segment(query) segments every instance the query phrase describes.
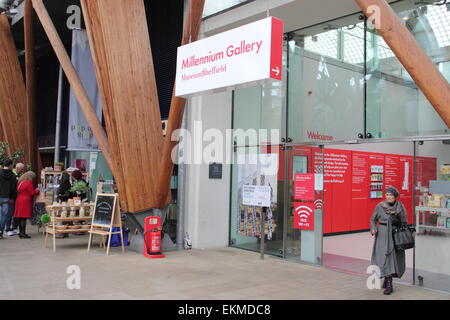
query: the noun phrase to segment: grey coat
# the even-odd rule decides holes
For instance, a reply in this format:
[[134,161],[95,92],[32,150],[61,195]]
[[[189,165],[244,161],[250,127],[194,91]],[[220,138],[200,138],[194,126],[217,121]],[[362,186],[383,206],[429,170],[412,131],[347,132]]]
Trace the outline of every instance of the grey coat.
[[[370,220],[371,230],[378,230],[374,242],[371,261],[372,265],[377,265],[380,269],[380,277],[391,276],[401,278],[405,271],[405,250],[395,250],[393,241],[392,232],[393,225],[407,224],[407,216],[405,206],[398,200],[395,205],[391,207],[386,200],[378,204],[375,208],[372,216]],[[381,223],[377,226],[377,222]]]

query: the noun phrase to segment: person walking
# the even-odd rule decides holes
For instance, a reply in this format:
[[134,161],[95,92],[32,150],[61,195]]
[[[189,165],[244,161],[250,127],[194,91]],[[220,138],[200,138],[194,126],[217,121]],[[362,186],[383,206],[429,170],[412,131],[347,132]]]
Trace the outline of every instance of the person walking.
[[0,172],[0,239],[4,238],[3,237],[3,232],[5,228],[6,223],[8,219],[10,204],[16,197],[16,187],[17,181],[15,176],[11,169],[13,163],[10,159],[6,159],[3,164],[3,168]]
[[27,239],[31,237],[26,234],[26,223],[28,218],[32,218],[33,210],[33,204],[34,196],[39,194],[41,192],[37,189],[35,189],[33,182],[36,178],[36,174],[32,171],[28,171],[22,175],[19,179],[17,186],[17,196],[14,215],[15,220],[15,224],[19,225],[19,237],[22,239]]
[[[15,205],[15,199],[9,203],[9,212],[8,217],[6,222],[5,231],[8,236],[13,236],[18,234],[19,233],[16,229],[18,227],[14,225],[13,220]],[[19,178],[22,174],[26,166],[22,163],[20,162],[16,164],[15,169],[12,170],[16,178],[17,181]]]
[[372,253],[371,264],[379,267],[380,273],[380,277],[384,277],[383,288],[385,289],[383,293],[389,296],[393,291],[392,277],[401,278],[405,271],[405,250],[396,250],[394,246],[393,235],[393,229],[407,224],[407,217],[406,210],[403,204],[398,200],[399,194],[398,190],[394,187],[390,186],[385,190],[385,200],[379,203],[375,208],[372,216],[370,220],[371,230],[372,236],[375,236]]

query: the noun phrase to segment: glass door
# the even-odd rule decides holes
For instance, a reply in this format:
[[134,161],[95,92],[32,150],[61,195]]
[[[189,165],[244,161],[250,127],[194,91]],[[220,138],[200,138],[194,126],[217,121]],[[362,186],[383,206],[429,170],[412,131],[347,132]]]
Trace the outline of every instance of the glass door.
[[[234,162],[232,172],[232,183],[230,235],[230,245],[239,248],[259,252],[261,244],[261,224],[264,230],[264,247],[265,253],[282,257],[283,251],[283,187],[284,181],[281,175],[284,171],[279,164],[284,162],[284,153],[279,146],[260,146],[258,147],[236,147]],[[243,196],[243,191],[246,186],[270,187],[270,206],[266,207],[250,205],[247,204]]]
[[294,146],[286,146],[286,187],[287,189],[285,201],[285,251],[284,258],[291,260],[320,265],[322,264],[322,231],[323,209],[323,148],[315,146],[311,146],[293,145]]

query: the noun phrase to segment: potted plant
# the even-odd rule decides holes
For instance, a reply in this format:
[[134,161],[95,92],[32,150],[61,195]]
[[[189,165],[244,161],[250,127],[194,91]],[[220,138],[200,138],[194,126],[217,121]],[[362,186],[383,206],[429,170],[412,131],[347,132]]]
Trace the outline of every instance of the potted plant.
[[69,191],[72,193],[76,193],[79,198],[81,195],[82,194],[87,194],[89,190],[89,188],[87,184],[83,181],[76,181],[72,186],[72,187]]
[[0,142],[0,163],[2,163],[6,160],[9,159],[15,162],[19,160],[24,156],[24,152],[22,148],[17,149],[17,150],[10,155],[9,156],[7,151],[9,147],[9,144],[5,142],[1,141]]
[[54,167],[55,171],[62,171],[62,169],[64,165],[64,163],[62,162],[56,162]]

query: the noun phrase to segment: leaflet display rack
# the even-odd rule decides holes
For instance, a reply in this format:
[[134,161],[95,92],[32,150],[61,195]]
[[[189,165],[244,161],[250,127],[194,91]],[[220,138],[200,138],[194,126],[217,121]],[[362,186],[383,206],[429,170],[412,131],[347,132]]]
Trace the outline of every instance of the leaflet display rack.
[[372,165],[370,168],[370,199],[379,199],[383,198],[384,182],[384,166],[380,165]]

